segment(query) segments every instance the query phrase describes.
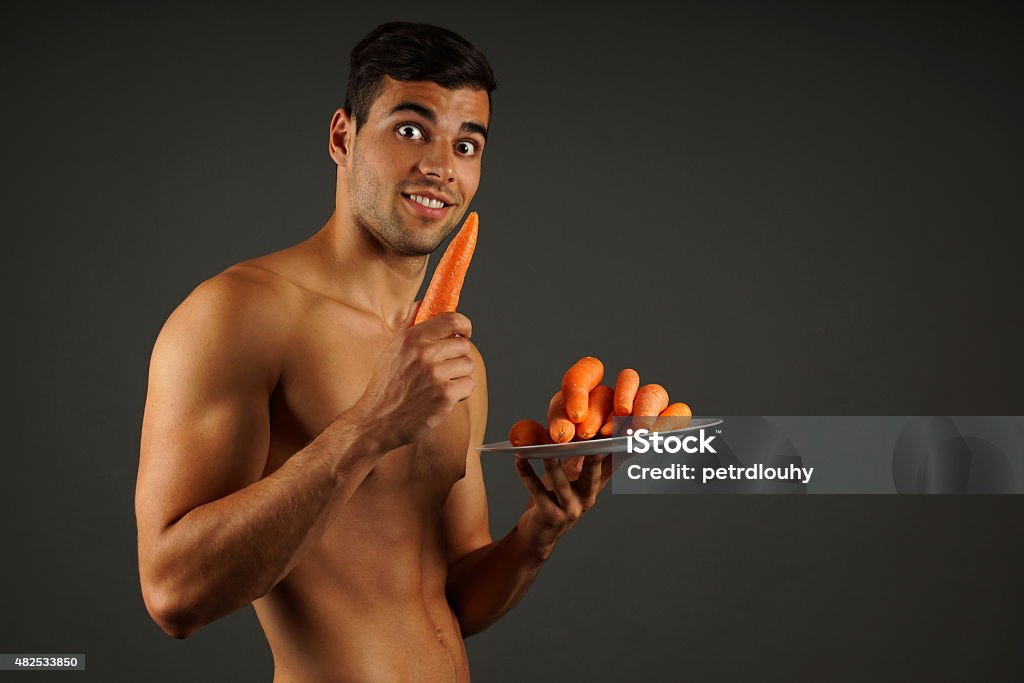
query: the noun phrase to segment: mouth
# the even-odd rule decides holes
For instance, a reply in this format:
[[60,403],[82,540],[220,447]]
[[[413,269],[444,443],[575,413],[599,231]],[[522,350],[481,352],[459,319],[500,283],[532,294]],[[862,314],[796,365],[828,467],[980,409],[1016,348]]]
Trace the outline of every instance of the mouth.
[[417,192],[419,193],[402,193],[403,200],[417,215],[428,218],[435,219],[444,217],[449,209],[454,205],[433,194],[429,193]]

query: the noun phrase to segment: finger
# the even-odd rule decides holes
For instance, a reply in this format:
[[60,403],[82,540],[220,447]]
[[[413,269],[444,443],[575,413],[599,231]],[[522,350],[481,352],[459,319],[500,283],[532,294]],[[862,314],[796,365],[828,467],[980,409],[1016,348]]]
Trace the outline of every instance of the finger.
[[578,480],[579,493],[584,511],[588,510],[595,504],[597,495],[600,490],[602,471],[602,456],[598,455],[593,455],[588,457]]
[[456,334],[462,337],[468,338],[472,336],[472,325],[468,317],[458,312],[450,312],[441,314],[421,323],[424,335],[430,339],[443,339]]
[[550,476],[553,490],[558,500],[559,505],[571,518],[573,512],[577,510],[579,503],[561,463],[558,458],[551,458],[544,461],[545,468]]
[[436,381],[444,381],[471,376],[475,368],[475,363],[472,358],[465,356],[460,356],[435,364],[431,371]]
[[584,461],[584,456],[573,456],[565,460],[563,467],[570,481],[575,481],[578,479],[583,467]]
[[475,380],[470,376],[463,376],[448,381],[444,389],[447,399],[455,403],[467,399],[473,392],[475,388]]
[[427,344],[427,348],[424,350],[427,357],[436,361],[441,361],[462,356],[469,357],[472,348],[472,344],[467,338],[459,337],[446,337],[446,338],[434,341]]
[[548,514],[553,513],[557,511],[557,506],[550,491],[544,486],[540,479],[534,471],[532,466],[528,460],[517,456],[516,459],[516,470],[531,496],[534,503]]
[[602,456],[601,469],[600,484],[597,491],[600,492],[607,485],[615,471],[613,464],[613,458],[611,454],[606,454]]

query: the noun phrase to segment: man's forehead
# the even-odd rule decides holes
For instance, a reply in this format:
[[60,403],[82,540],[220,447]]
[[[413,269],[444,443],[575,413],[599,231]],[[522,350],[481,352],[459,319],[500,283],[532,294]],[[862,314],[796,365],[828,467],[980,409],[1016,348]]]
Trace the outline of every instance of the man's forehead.
[[477,121],[486,125],[489,118],[489,99],[486,90],[467,88],[448,89],[431,81],[400,81],[384,76],[383,87],[371,106],[370,118],[385,116],[399,104],[411,102],[430,109],[439,120],[450,119],[457,126],[466,121]]

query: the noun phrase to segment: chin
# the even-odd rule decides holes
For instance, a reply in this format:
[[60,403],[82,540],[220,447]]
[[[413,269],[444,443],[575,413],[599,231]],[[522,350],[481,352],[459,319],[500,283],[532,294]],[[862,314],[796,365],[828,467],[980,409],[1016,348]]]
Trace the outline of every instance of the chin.
[[434,252],[440,245],[443,239],[436,239],[432,238],[428,241],[423,240],[405,239],[399,240],[393,246],[401,253],[410,256],[425,256]]
[[450,231],[444,227],[434,231],[427,232],[424,227],[414,227],[411,231],[407,231],[403,237],[402,241],[403,252],[416,255],[428,255],[434,252],[441,244]]

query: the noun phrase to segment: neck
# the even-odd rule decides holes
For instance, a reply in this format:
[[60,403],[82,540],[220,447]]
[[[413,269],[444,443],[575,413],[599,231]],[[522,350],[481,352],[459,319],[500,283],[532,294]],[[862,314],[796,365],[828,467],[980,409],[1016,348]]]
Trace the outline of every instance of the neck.
[[397,327],[405,317],[425,277],[428,256],[411,256],[397,253],[387,245],[380,242],[373,234],[356,224],[345,211],[342,217],[336,209],[321,230],[305,242],[320,255],[325,265],[326,286],[345,302],[377,315],[391,328]]

